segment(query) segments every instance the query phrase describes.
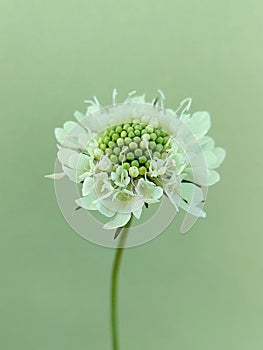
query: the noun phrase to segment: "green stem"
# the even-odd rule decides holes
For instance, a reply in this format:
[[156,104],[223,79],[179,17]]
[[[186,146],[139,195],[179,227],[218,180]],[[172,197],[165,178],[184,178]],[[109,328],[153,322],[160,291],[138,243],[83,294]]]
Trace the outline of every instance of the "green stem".
[[129,228],[131,224],[132,219],[126,224],[120,235],[120,241],[119,246],[116,250],[116,252],[112,270],[111,281],[111,320],[112,342],[112,350],[119,350],[118,326],[118,303],[117,305],[118,299],[118,283],[119,279],[118,279],[121,261],[124,249],[125,242],[127,237]]

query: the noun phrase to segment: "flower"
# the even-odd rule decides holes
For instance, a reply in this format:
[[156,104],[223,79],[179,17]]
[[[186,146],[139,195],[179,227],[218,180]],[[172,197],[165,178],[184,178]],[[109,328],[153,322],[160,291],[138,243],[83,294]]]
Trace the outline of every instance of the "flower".
[[85,101],[89,104],[85,116],[78,112],[74,113],[78,122],[66,122],[62,128],[56,128],[55,133],[59,146],[57,157],[62,166],[63,173],[52,174],[47,176],[57,180],[66,175],[71,181],[81,184],[82,197],[75,201],[79,207],[89,210],[96,210],[110,219],[104,226],[105,229],[115,229],[125,226],[133,216],[139,219],[145,206],[160,202],[164,195],[171,201],[176,211],[182,209],[197,217],[205,217],[206,215],[202,208],[204,204],[207,186],[213,185],[221,179],[215,169],[219,167],[225,156],[225,150],[215,146],[213,139],[206,135],[211,125],[209,112],[196,112],[192,114],[188,113],[191,103],[191,99],[184,99],[176,111],[163,108],[164,96],[160,91],[160,107],[157,100],[147,103],[144,96],[136,96],[133,91],[123,103],[116,103],[117,93],[114,89],[112,106],[104,108],[95,97],[93,101]]

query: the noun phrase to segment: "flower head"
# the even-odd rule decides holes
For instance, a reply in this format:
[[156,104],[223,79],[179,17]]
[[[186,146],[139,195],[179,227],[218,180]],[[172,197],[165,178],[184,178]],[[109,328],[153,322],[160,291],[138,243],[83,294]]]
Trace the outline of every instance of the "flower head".
[[[113,95],[113,105],[105,108],[101,107],[96,97],[93,101],[88,101],[87,113],[83,115],[79,112],[74,113],[78,122],[66,122],[63,128],[54,129],[59,145],[58,158],[62,166],[63,173],[72,181],[82,184],[82,196],[76,201],[79,207],[89,210],[96,210],[110,219],[103,228],[112,229],[125,226],[133,215],[139,220],[144,207],[161,201],[164,194],[169,199],[177,212],[181,208],[195,216],[205,217],[205,213],[202,209],[205,198],[205,188],[219,181],[219,175],[215,170],[222,162],[225,156],[225,151],[219,147],[215,147],[213,139],[205,135],[210,127],[210,115],[206,112],[197,112],[191,115],[188,112],[191,103],[191,99],[184,100],[176,111],[168,110],[163,107],[163,94],[161,94],[161,107],[155,99],[152,103],[147,103],[144,96],[136,96],[132,94],[122,103],[116,104],[116,90]],[[52,174],[53,178],[60,178],[63,174]]]

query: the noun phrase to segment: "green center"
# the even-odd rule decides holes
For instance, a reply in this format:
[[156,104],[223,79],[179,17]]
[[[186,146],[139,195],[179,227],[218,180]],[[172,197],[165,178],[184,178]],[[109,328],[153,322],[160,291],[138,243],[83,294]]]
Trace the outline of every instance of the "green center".
[[108,154],[110,159],[116,168],[120,165],[122,165],[124,169],[128,170],[132,167],[136,167],[138,170],[138,175],[144,175],[149,169],[151,159],[166,159],[168,150],[170,149],[169,141],[170,137],[166,132],[159,128],[156,128],[150,125],[146,125],[142,123],[124,123],[126,124],[121,124],[108,128],[102,133],[97,136],[98,145],[103,154],[104,155]]

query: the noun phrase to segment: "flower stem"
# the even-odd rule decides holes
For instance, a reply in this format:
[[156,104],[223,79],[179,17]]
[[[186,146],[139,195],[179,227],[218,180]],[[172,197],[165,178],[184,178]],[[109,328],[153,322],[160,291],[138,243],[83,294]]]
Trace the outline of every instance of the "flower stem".
[[118,309],[117,305],[118,301],[118,283],[119,279],[118,279],[121,261],[124,249],[125,242],[127,237],[129,228],[131,224],[132,218],[130,220],[123,229],[121,233],[119,246],[116,250],[116,252],[112,270],[111,281],[111,320],[112,342],[112,350],[119,350],[118,325]]

